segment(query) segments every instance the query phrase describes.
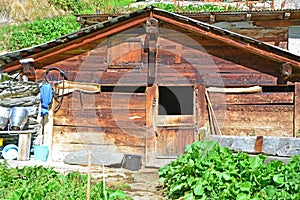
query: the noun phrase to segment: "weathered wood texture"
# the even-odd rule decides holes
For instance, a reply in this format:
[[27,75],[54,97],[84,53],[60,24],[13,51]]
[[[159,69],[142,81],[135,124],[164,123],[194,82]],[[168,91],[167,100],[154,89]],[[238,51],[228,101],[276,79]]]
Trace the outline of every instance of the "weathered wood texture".
[[[158,65],[156,81],[159,84],[182,84],[201,83],[205,82],[207,86],[217,85],[230,86],[243,86],[276,84],[277,78],[271,75],[277,73],[276,69],[270,68],[266,70],[264,66],[259,64],[260,60],[252,60],[243,56],[243,52],[230,52],[230,49],[214,46],[215,49],[224,49],[220,54],[224,55],[221,57],[209,54],[200,44],[198,47],[193,48],[186,46],[182,46],[180,52],[176,52],[176,47],[170,40],[164,39],[160,39],[158,43],[164,47],[158,50]],[[222,57],[227,57],[223,54],[229,54],[226,56],[231,57],[235,55],[240,55],[236,59],[238,62],[229,61]],[[176,57],[179,54],[182,59],[180,64],[176,63]],[[247,66],[243,65],[239,63],[239,59],[243,60],[242,62],[248,62]],[[258,68],[264,69],[266,73],[259,71]],[[190,41],[185,41],[182,43],[189,43]],[[271,64],[265,61],[266,66],[267,65]],[[251,65],[251,68],[247,67]]]
[[21,161],[25,161],[30,159],[31,140],[31,138],[32,134],[30,133],[21,133],[23,134],[19,134],[18,145],[18,160]]
[[[155,114],[151,107],[155,97],[151,96],[147,97],[146,93],[135,93],[131,91],[126,93],[112,91],[93,94],[75,92],[66,96],[60,109],[54,116],[54,123],[52,152],[54,160],[61,160],[65,154],[71,151],[79,150],[88,146],[107,145],[108,150],[113,150],[117,148],[119,152],[128,153],[139,153],[144,154],[146,146],[153,147],[150,143],[155,141],[155,136],[149,136],[154,133],[152,126],[153,120],[150,115]],[[198,109],[200,117],[196,117],[190,127],[195,126],[201,127],[207,125],[208,117],[204,96],[205,86],[240,87],[259,85],[277,85],[278,64],[274,61],[255,56],[245,51],[202,36],[193,36],[190,32],[184,37],[178,37],[177,33],[158,38],[157,65],[154,85],[174,85],[179,86],[202,85],[198,91]],[[235,135],[271,135],[290,136],[293,132],[293,96],[289,93],[264,93],[247,96],[243,95],[227,95],[224,100],[228,102],[227,106],[219,102],[214,105],[218,119],[224,122],[222,128],[224,134]],[[68,81],[100,83],[103,87],[109,86],[132,87],[147,86],[147,57],[145,52],[137,50],[131,52],[125,51],[124,55],[110,55],[109,45],[104,40],[102,44],[94,44],[94,48],[90,51],[85,49],[66,52],[60,54],[59,62],[50,64],[67,72]],[[141,60],[141,63],[129,69],[124,58],[127,56],[131,57],[134,65]],[[51,66],[46,66],[37,70],[37,78],[42,80],[46,69]],[[175,140],[177,132],[188,131],[179,129],[173,131],[174,137],[167,135],[169,139],[174,138],[174,144],[180,141]],[[186,140],[190,140],[195,133],[189,129]],[[58,79],[58,75],[55,71],[52,75],[53,80]],[[147,152],[147,157],[153,158],[153,152]],[[161,134],[171,134],[161,128]],[[114,57],[118,62],[107,59]],[[109,67],[108,60],[113,67]],[[160,143],[164,143],[162,136]],[[151,130],[151,134],[145,130]]]
[[194,127],[185,128],[177,127],[171,130],[167,128],[158,128],[156,146],[157,151],[156,153],[157,157],[163,156],[167,157],[174,156],[176,157],[179,154],[183,154],[185,149],[185,146],[194,142]]
[[[299,26],[300,22],[299,11],[291,11],[284,11],[260,12],[250,12],[228,13],[179,13],[182,15],[204,22],[241,34],[257,39],[261,41],[268,42],[279,47],[287,49],[287,43],[288,27],[293,26]],[[98,21],[103,21],[108,19],[108,15],[82,15],[78,17],[83,18],[86,23],[94,23]]]
[[[158,67],[155,82],[158,84],[193,84],[206,81],[206,85],[221,85],[230,86],[243,85],[243,86],[260,84],[261,85],[276,84],[277,79],[275,75],[279,75],[278,64],[272,61],[261,58],[254,58],[253,55],[239,49],[230,47],[223,44],[200,36],[190,38],[191,34],[187,33],[188,35],[164,33],[165,38],[160,37],[158,41],[157,62]],[[51,65],[59,68],[67,72],[68,80],[73,81],[98,83],[104,85],[125,85],[145,86],[147,81],[147,57],[145,52],[141,51],[141,63],[138,64],[135,56],[133,61],[136,63],[125,63],[123,55],[117,58],[118,62],[122,61],[124,66],[119,63],[119,68],[109,66],[108,60],[112,56],[106,42],[88,52],[78,55],[73,55],[66,52],[59,55],[66,60]],[[42,79],[46,68],[50,66],[46,66],[42,69],[37,69],[37,75],[38,79]],[[58,72],[52,72],[52,80],[58,79]],[[124,51],[127,56],[132,57],[132,53],[136,54],[139,51],[133,51],[129,56],[128,51]],[[132,64],[136,64],[136,67],[128,69],[127,67]],[[179,38],[175,42],[173,38]]]
[[158,112],[156,108],[158,91],[157,86],[153,86],[151,87],[147,87],[146,92],[146,133],[147,137],[146,138],[145,151],[145,155],[146,165],[154,167],[157,163],[156,158],[155,145],[155,141],[156,135],[154,134],[157,130],[156,126],[154,126],[155,122],[155,118]]
[[58,112],[54,116],[53,145],[53,159],[56,160],[63,159],[58,152],[63,152],[66,154],[69,152],[79,150],[91,145],[107,145],[107,152],[111,148],[123,153],[140,153],[144,151],[145,147],[145,136],[146,132],[145,125],[145,106],[146,98],[145,94],[129,93],[109,93],[87,94],[75,92],[66,96],[63,101],[64,102]]
[[294,99],[294,92],[283,92],[271,93],[265,92],[267,93],[245,94],[228,94],[225,96],[226,100],[226,105],[220,101],[220,94],[210,94],[210,98],[213,99],[214,109],[217,114],[226,113],[222,118],[218,118],[218,123],[224,135],[249,136],[287,136],[292,137],[294,131],[293,127]]
[[237,22],[219,22],[214,24],[214,25],[231,31],[236,33],[256,39],[260,41],[267,42],[273,44],[273,45],[282,47],[286,49],[288,49],[286,45],[288,40],[288,27],[283,24],[278,24],[268,25],[267,23],[263,24],[261,24],[261,22],[256,23],[252,21],[239,21],[241,22],[235,21]]

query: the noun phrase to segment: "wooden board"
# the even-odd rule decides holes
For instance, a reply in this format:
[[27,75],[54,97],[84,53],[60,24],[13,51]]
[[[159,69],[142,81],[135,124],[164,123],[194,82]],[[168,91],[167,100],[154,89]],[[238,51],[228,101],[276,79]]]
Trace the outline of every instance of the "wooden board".
[[58,126],[54,126],[53,139],[53,143],[72,144],[76,144],[99,145],[106,145],[111,144],[118,145],[142,147],[145,146],[145,140],[144,142],[145,135],[141,132],[135,129],[127,129],[111,128],[89,127],[76,127]]
[[185,149],[186,145],[194,142],[194,127],[184,128],[179,127],[175,128],[171,128],[173,129],[165,128],[158,128],[157,132],[156,141],[156,156],[157,158],[164,157],[176,157],[180,154],[183,154]]
[[230,94],[210,93],[209,95],[211,99],[214,99],[214,103],[216,104],[225,103],[228,105],[235,105],[242,104],[247,105],[268,104],[266,105],[277,104],[293,104],[294,102],[294,93],[292,92],[264,92],[262,93],[241,94]]
[[[221,129],[223,135],[241,135],[266,136],[264,135],[273,136],[293,136],[293,115],[294,105],[230,105],[224,106],[218,105],[220,106],[214,106],[214,110],[218,116],[218,123]],[[223,112],[226,115],[222,115]]]
[[138,126],[136,127],[143,127],[145,123],[145,111],[141,110],[133,110],[129,113],[127,109],[122,110],[118,109],[114,110],[108,109],[99,109],[93,110],[69,111],[60,115],[56,114],[54,117],[54,125],[80,126],[112,127],[116,127],[123,126],[127,128]]
[[144,93],[118,93],[106,92],[94,94],[81,93],[77,92],[74,92],[66,96],[64,96],[63,103],[60,110],[57,112],[65,112],[66,110],[99,109],[130,109],[128,110],[136,109],[145,110],[145,101],[146,97]]

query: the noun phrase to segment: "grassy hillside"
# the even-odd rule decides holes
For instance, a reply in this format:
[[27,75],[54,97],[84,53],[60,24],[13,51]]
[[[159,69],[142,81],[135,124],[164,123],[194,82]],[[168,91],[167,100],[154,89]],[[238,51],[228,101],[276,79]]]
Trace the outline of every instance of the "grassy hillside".
[[[132,8],[128,8],[129,5],[137,0],[0,0],[0,53],[18,50],[24,48],[31,47],[52,40],[61,36],[75,31],[80,28],[80,24],[76,22],[74,15],[77,14],[95,14],[97,9],[102,13],[119,13],[131,11],[142,8],[140,7]],[[172,12],[205,12],[216,11],[235,10],[235,8],[231,7],[218,6],[209,4],[194,6],[193,5],[182,7],[174,1],[174,3],[167,4],[161,3],[155,3],[154,6]]]
[[102,13],[111,11],[115,10],[120,10],[131,3],[135,2],[135,0],[0,0],[0,25],[1,27],[1,21],[3,22],[6,20],[8,23],[2,25],[6,25],[9,23],[15,23],[28,22],[33,21],[40,18],[50,18],[56,16],[66,15],[73,14],[82,14],[95,13],[97,9],[101,9]]
[[133,0],[58,0],[0,0],[0,53],[22,49],[43,43],[77,30],[80,28],[80,24],[76,22],[74,14],[83,14],[96,13],[96,9],[99,9],[102,13],[107,12],[116,12],[135,1]]

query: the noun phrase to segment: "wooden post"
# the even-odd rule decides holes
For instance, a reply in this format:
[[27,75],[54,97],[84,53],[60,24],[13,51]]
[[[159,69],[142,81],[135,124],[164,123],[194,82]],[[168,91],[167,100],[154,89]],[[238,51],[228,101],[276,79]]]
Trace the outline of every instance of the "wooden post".
[[294,131],[293,136],[296,137],[300,137],[300,133],[299,135],[300,129],[300,83],[298,82],[296,82],[295,85],[294,102]]
[[175,61],[176,64],[180,64],[181,62],[182,47],[182,45],[176,45],[176,48]]
[[154,167],[155,165],[155,131],[156,133],[155,121],[156,111],[158,102],[157,95],[158,91],[157,86],[151,86],[153,87],[148,87],[146,90],[147,95],[146,98],[146,159],[146,163],[145,163],[147,167]]
[[146,27],[146,37],[147,45],[146,43],[148,54],[148,65],[147,82],[147,86],[150,87],[154,84],[155,80],[157,64],[157,43],[159,31],[158,22],[158,20],[154,18],[151,18],[147,20]]
[[205,95],[206,87],[204,84],[201,84],[197,86],[198,90],[198,108],[198,124],[199,128],[204,126],[208,121],[208,118],[207,107]]
[[44,128],[43,145],[48,146],[49,150],[49,153],[48,160],[52,161],[52,146],[53,128],[53,106],[50,106],[49,109],[48,116],[47,114],[44,118],[45,120]]
[[30,159],[30,155],[31,137],[31,132],[21,132],[19,133],[18,146],[18,159],[16,160],[22,161],[26,161]]
[[86,200],[90,200],[90,191],[91,177],[91,173],[92,157],[92,153],[90,148],[89,147],[88,154],[88,176],[87,189],[86,196]]

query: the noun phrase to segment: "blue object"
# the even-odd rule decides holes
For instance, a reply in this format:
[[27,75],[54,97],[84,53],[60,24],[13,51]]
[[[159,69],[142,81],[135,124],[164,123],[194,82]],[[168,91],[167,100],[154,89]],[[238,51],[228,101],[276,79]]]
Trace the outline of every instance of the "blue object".
[[49,152],[48,146],[34,146],[34,160],[39,160],[45,162],[47,161]]
[[8,144],[10,145],[7,145],[3,148],[2,153],[3,158],[7,160],[13,160],[17,159],[18,155],[18,148],[17,146],[13,144]]
[[41,116],[44,116],[48,114],[49,106],[52,101],[53,95],[53,91],[51,85],[49,83],[45,83],[40,86],[40,91],[41,105],[42,109],[41,107]]

